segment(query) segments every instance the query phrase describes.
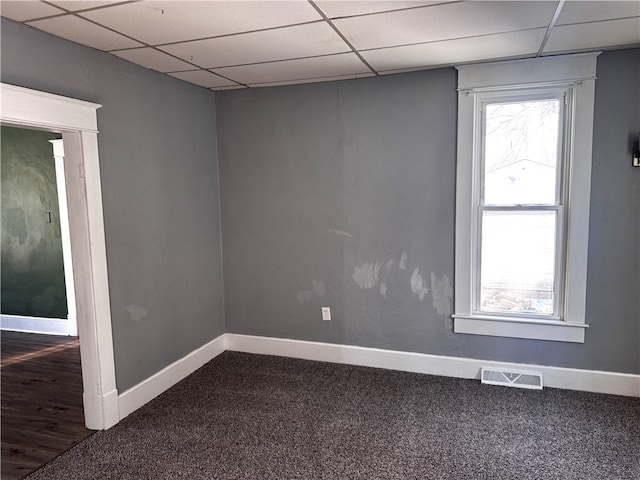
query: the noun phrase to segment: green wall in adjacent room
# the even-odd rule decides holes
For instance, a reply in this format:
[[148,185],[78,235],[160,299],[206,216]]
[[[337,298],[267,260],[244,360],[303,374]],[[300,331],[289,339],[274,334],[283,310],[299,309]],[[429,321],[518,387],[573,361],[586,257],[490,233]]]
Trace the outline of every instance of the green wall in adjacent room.
[[[67,309],[60,222],[56,182],[55,163],[50,139],[60,138],[60,134],[2,126],[1,131],[1,313],[6,314],[53,318],[67,318]],[[50,223],[47,222],[47,211],[50,215]]]

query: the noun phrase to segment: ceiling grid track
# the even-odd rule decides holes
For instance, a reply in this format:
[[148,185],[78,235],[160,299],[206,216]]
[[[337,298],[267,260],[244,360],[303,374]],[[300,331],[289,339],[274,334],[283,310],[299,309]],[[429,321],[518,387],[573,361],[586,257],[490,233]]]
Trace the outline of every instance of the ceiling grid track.
[[604,2],[557,0],[545,2],[481,2],[452,0],[397,2],[362,2],[319,0],[293,0],[273,3],[257,0],[248,2],[186,1],[165,3],[145,0],[89,1],[76,4],[54,0],[2,2],[2,16],[19,23],[113,55],[135,64],[211,90],[250,88],[351,79],[449,67],[459,65],[584,52],[640,47],[640,2],[613,0]]
[[[116,5],[109,5],[74,11],[71,11],[59,6],[46,1],[42,2],[65,11],[67,13],[45,18],[54,18],[66,15],[71,15],[86,21],[97,26],[105,29],[141,44],[141,47],[132,47],[124,50],[134,50],[140,48],[150,48],[154,50],[186,63],[195,67],[193,71],[205,71],[234,84],[248,88],[248,86],[240,82],[231,79],[200,66],[170,53],[162,50],[153,45],[151,45],[138,39],[101,24],[91,19],[81,16],[80,13],[108,8]],[[134,3],[139,3],[140,0],[133,0],[133,1],[118,3],[117,6]],[[32,22],[36,20],[28,20]],[[168,72],[160,72],[164,74]]]
[[552,30],[554,28],[566,0],[560,0],[557,6],[553,16],[543,38],[540,46],[536,55],[536,57],[541,56],[543,52]]
[[362,62],[375,76],[379,76],[379,74],[364,58],[360,53],[346,37],[335,25],[332,21],[316,4],[314,0],[307,0],[311,5],[325,21],[335,32],[349,47],[352,51]]

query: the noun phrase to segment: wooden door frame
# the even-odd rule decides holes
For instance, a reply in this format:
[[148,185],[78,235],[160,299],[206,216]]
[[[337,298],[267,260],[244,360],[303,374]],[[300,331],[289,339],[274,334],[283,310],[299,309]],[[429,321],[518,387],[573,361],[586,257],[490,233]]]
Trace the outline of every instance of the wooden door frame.
[[97,110],[102,105],[11,85],[0,83],[0,120],[3,124],[59,132],[63,135],[65,155],[65,180],[68,198],[71,249],[75,284],[77,319],[80,342],[83,383],[83,397],[86,427],[90,429],[107,429],[119,422],[118,394],[116,385],[104,226],[97,135]]

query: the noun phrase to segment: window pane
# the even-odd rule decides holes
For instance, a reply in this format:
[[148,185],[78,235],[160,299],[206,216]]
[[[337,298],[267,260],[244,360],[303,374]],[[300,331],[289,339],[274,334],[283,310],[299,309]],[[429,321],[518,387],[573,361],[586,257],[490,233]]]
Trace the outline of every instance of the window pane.
[[557,98],[516,103],[495,103],[485,105],[485,116],[484,203],[509,205],[524,204],[554,204],[556,200],[556,173],[558,153],[558,138],[560,122],[560,102]]
[[538,314],[553,314],[556,226],[556,212],[524,212],[484,211],[482,218],[481,275],[480,310],[494,312],[526,312]]

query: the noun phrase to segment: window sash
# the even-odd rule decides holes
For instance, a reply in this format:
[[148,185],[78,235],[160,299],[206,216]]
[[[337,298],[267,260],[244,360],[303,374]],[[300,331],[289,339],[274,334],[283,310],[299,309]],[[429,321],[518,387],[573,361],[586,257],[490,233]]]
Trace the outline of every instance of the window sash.
[[485,184],[484,180],[486,145],[486,107],[491,104],[518,103],[540,100],[559,100],[559,120],[557,142],[555,200],[553,204],[558,205],[564,203],[566,189],[564,180],[568,174],[565,160],[568,156],[569,137],[570,101],[572,89],[567,87],[551,88],[528,88],[517,91],[501,92],[483,92],[476,94],[476,117],[474,137],[476,143],[474,164],[476,181],[480,183],[476,187],[476,205],[484,204]]
[[[566,210],[563,205],[567,197],[568,159],[570,140],[569,129],[571,97],[572,89],[564,86],[561,87],[528,88],[516,91],[486,92],[476,92],[474,130],[475,152],[473,164],[474,192],[473,198],[474,202],[473,208],[476,212],[473,218],[472,233],[473,250],[472,255],[472,271],[471,306],[474,315],[490,315],[496,317],[502,317],[556,321],[562,321],[565,294]],[[482,239],[482,218],[485,211],[523,212],[550,211],[556,212],[553,293],[553,314],[533,314],[529,312],[498,312],[481,309]],[[486,121],[486,106],[492,104],[519,103],[538,100],[559,100],[559,115],[555,175],[555,202],[551,204],[534,204],[500,205],[484,203],[485,185]]]
[[[563,319],[563,314],[565,275],[564,261],[565,239],[565,208],[561,205],[554,205],[540,206],[536,205],[498,206],[481,206],[477,206],[477,212],[475,222],[477,226],[475,234],[474,263],[473,275],[472,302],[473,308],[471,312],[475,315],[486,315],[528,319],[533,318],[541,320],[552,320],[559,321]],[[530,312],[516,312],[512,311],[498,312],[491,310],[483,310],[481,306],[482,242],[482,220],[484,212],[555,212],[555,220],[554,266],[553,305],[553,314],[534,314]]]

